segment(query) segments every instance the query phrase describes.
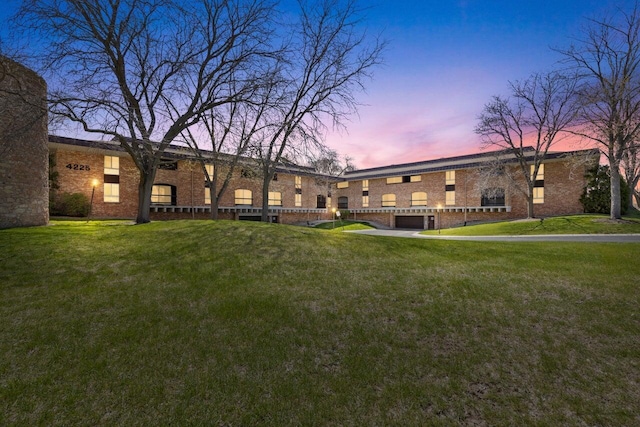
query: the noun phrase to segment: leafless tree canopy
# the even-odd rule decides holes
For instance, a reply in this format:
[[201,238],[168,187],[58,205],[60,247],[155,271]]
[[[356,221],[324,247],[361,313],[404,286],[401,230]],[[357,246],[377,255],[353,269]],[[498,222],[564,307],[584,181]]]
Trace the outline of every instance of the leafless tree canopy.
[[582,39],[568,49],[561,51],[568,65],[577,72],[581,79],[579,88],[580,102],[579,113],[575,133],[599,144],[602,152],[609,160],[611,173],[611,219],[621,218],[620,181],[620,164],[627,152],[637,141],[640,127],[640,11],[637,2],[630,12],[619,10],[613,18],[591,20],[583,33]]
[[[138,222],[148,222],[151,190],[157,166],[166,147],[184,130],[198,121],[203,113],[216,106],[234,101],[252,90],[254,77],[260,71],[259,58],[270,53],[267,45],[272,29],[273,4],[265,0],[200,0],[196,2],[183,2],[168,0],[99,0],[90,2],[82,0],[27,0],[16,20],[33,35],[50,44],[40,52],[41,69],[50,71],[50,106],[52,113],[80,124],[85,131],[98,133],[117,139],[131,156],[140,172]],[[231,79],[237,83],[232,86],[228,84]]]
[[[510,97],[496,96],[485,106],[474,131],[481,136],[483,144],[486,148],[497,148],[504,152],[514,154],[518,164],[516,176],[508,176],[508,182],[528,198],[528,217],[534,217],[533,191],[536,175],[550,148],[564,137],[564,133],[571,125],[575,118],[575,94],[576,78],[554,72],[546,74],[535,74],[525,81],[510,83]],[[505,168],[501,161],[484,168],[482,175],[491,180],[499,178],[503,179],[512,173],[512,168]],[[498,169],[500,173],[493,173],[490,169]],[[532,146],[533,150],[528,150],[524,148]]]
[[80,125],[84,130],[117,140],[132,157],[140,173],[138,222],[149,221],[150,194],[158,165],[167,146],[177,139],[190,142],[194,148],[208,148],[213,152],[239,156],[246,152],[261,157],[266,184],[271,181],[277,163],[286,155],[292,158],[307,147],[321,145],[325,122],[341,125],[345,116],[356,111],[355,92],[363,88],[364,80],[379,61],[383,45],[376,40],[369,44],[367,35],[359,29],[359,11],[354,0],[300,0],[300,21],[294,24],[283,19],[274,0],[201,0],[185,2],[172,0],[25,0],[15,21],[35,43],[39,69],[45,71],[50,85],[50,109],[53,114]]
[[292,159],[302,156],[322,144],[325,125],[329,120],[335,127],[343,124],[345,117],[355,112],[357,107],[356,93],[364,88],[365,81],[370,78],[374,67],[380,63],[384,44],[378,39],[370,40],[365,32],[361,31],[358,26],[361,15],[354,0],[319,0],[300,2],[300,21],[291,25],[290,39],[286,46],[286,55],[280,66],[281,78],[277,79],[277,103],[266,113],[264,130],[254,137],[253,153],[261,161],[263,180],[263,199],[262,220],[267,221],[268,185],[272,178],[278,162],[285,157]]

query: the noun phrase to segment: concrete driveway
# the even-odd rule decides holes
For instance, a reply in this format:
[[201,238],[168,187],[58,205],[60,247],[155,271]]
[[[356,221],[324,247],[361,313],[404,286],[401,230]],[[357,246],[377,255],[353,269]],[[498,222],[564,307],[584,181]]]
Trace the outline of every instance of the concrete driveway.
[[441,240],[474,241],[499,241],[522,242],[603,242],[624,243],[629,242],[640,243],[640,234],[578,234],[556,235],[527,235],[505,236],[458,236],[436,235],[423,235],[414,230],[385,230],[373,229],[371,230],[364,230],[348,231],[348,232],[368,235],[379,236],[414,238]]

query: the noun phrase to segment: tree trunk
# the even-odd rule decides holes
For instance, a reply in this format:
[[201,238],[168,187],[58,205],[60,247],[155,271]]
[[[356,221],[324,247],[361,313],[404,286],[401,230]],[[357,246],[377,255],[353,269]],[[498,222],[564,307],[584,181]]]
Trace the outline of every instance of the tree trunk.
[[152,189],[155,178],[155,170],[152,172],[148,172],[146,173],[140,172],[140,178],[138,188],[138,211],[136,221],[137,224],[150,223],[150,210]]
[[620,175],[619,164],[611,164],[610,167],[611,208],[610,215],[610,219],[621,219],[621,205],[620,182]]
[[268,222],[269,200],[268,195],[269,197],[269,185],[272,178],[266,173],[263,183],[262,192],[262,205],[261,222]]
[[640,210],[640,192],[632,192],[634,195],[636,202],[636,204]]
[[218,220],[218,216],[219,198],[212,190],[211,201],[211,219],[214,220]]
[[532,183],[529,187],[527,197],[527,218],[530,219],[535,217],[534,214],[533,190],[533,185]]

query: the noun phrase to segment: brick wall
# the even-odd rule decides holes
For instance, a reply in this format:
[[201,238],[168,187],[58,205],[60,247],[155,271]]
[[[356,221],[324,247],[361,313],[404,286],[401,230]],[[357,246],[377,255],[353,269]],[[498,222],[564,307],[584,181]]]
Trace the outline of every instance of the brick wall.
[[46,97],[46,82],[32,71],[12,61],[0,56],[0,228],[43,225],[47,224],[49,219],[48,200],[48,163]]

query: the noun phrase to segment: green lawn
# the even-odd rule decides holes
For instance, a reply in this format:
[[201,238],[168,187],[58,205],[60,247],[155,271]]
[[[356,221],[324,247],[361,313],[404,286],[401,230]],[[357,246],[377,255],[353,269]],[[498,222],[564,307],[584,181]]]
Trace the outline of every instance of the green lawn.
[[[587,214],[589,215],[579,215],[548,218],[544,219],[520,220],[472,225],[440,230],[440,234],[449,235],[473,236],[488,235],[530,235],[553,234],[615,234],[640,233],[640,219],[636,216],[625,217],[620,221],[609,221],[608,216]],[[422,234],[438,234],[437,230],[422,231]]]
[[349,231],[360,230],[373,229],[373,226],[366,222],[350,220],[338,220],[334,221],[329,221],[317,224],[315,228],[326,230],[343,231]]
[[628,426],[640,424],[640,280],[640,244],[524,243],[458,242],[385,238],[252,222],[174,221],[138,225],[94,222],[61,222],[49,227],[0,230],[0,425],[402,425],[595,425]]

